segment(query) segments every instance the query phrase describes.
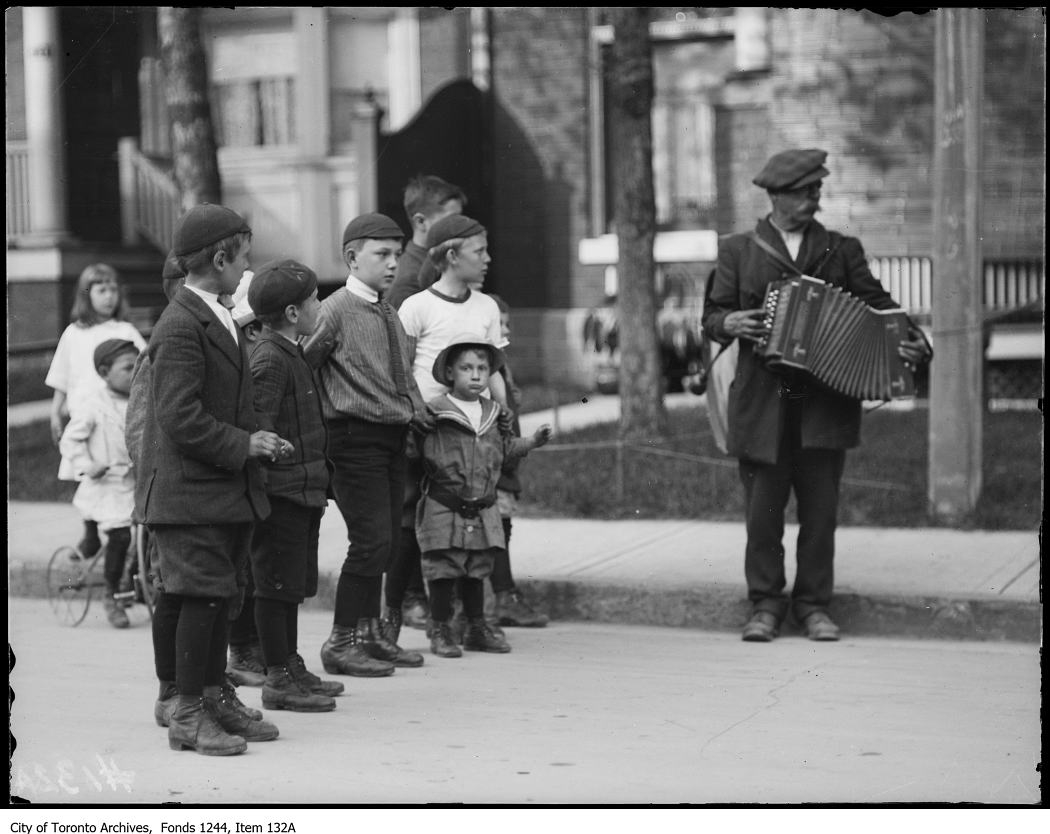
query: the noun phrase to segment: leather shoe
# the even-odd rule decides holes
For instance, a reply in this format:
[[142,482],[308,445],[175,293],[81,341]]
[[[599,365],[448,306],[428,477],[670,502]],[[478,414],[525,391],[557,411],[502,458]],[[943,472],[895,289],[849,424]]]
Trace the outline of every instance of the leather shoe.
[[826,612],[817,611],[808,615],[803,622],[803,631],[808,638],[815,641],[839,641],[839,628]]
[[778,635],[779,623],[775,615],[767,611],[756,611],[751,617],[742,632],[742,640],[750,642],[770,642]]

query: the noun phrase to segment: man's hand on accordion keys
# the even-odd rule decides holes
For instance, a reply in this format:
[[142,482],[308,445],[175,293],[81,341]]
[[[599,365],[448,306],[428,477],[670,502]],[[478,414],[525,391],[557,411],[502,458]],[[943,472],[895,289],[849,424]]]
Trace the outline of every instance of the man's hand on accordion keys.
[[732,337],[758,342],[767,334],[767,327],[765,321],[766,311],[761,308],[747,310],[735,311],[727,314],[723,322],[723,327],[726,333]]

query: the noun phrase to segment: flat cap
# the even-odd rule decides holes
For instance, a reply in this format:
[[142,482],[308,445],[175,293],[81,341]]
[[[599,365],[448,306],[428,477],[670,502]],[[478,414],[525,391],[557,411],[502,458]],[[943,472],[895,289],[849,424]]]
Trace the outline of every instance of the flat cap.
[[269,261],[259,269],[251,280],[247,294],[248,304],[257,316],[280,312],[289,305],[298,305],[307,299],[317,287],[317,276],[310,268],[294,260],[288,259]]
[[828,175],[829,171],[823,166],[828,153],[819,149],[794,149],[781,152],[771,157],[760,172],[753,180],[754,184],[769,191],[781,191],[801,188],[819,180]]
[[450,354],[455,347],[467,346],[484,350],[489,354],[490,372],[494,373],[504,366],[505,360],[503,352],[496,346],[486,339],[475,334],[466,334],[454,338],[436,357],[432,370],[432,374],[435,380],[442,385],[448,384],[445,374]]
[[125,353],[139,354],[139,350],[135,343],[129,340],[119,339],[108,339],[99,344],[95,349],[93,355],[93,363],[97,372],[101,366],[111,364],[114,359]]
[[162,280],[173,280],[185,277],[185,273],[181,268],[178,263],[177,257],[173,249],[168,254],[165,260],[162,271]]
[[178,220],[175,227],[172,253],[178,257],[186,256],[238,233],[250,233],[251,229],[242,217],[235,212],[221,205],[205,203],[193,207]]
[[343,235],[343,245],[353,240],[364,239],[404,239],[404,233],[396,222],[387,216],[379,213],[369,213],[357,217],[350,221],[345,228]]
[[427,248],[431,249],[449,240],[469,237],[487,232],[485,227],[478,221],[461,214],[455,214],[442,218],[429,229],[427,239]]

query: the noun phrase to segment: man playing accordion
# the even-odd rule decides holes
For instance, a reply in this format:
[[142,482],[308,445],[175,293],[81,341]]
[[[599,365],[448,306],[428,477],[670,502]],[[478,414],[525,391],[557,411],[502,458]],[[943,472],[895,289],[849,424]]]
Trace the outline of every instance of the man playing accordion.
[[[871,271],[859,240],[829,231],[814,219],[819,206],[826,152],[816,149],[794,149],[775,154],[752,182],[768,192],[773,209],[752,231],[725,236],[720,242],[717,266],[702,322],[705,332],[722,344],[739,339],[739,359],[728,402],[728,453],[737,458],[745,495],[746,546],[744,571],[753,612],[741,635],[745,641],[768,642],[774,639],[789,610],[807,637],[814,640],[838,640],[839,629],[828,614],[833,588],[834,541],[840,483],[847,451],[860,443],[861,401],[815,384],[811,377],[788,369],[772,372],[754,349],[768,333],[763,299],[769,283],[801,275],[812,276],[853,295],[876,310],[899,308]],[[785,591],[784,513],[792,489],[796,496],[799,526],[796,578],[789,597]],[[913,325],[898,349],[902,360],[913,368],[928,361],[933,354],[922,332]]]

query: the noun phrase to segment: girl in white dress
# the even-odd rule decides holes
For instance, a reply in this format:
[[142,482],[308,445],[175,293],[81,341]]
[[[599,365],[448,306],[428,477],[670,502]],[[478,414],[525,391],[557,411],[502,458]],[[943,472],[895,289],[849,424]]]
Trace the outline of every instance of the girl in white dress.
[[[95,370],[93,359],[95,348],[108,339],[121,339],[133,342],[140,351],[146,347],[145,340],[132,324],[124,320],[125,304],[116,271],[108,264],[98,263],[87,266],[79,277],[70,323],[61,336],[45,381],[54,391],[50,416],[51,436],[58,445],[66,421],[84,400],[106,386]],[[102,546],[94,522],[85,522],[85,535],[79,546],[86,557],[92,555]],[[71,464],[64,455],[57,474],[60,480],[78,480]]]

